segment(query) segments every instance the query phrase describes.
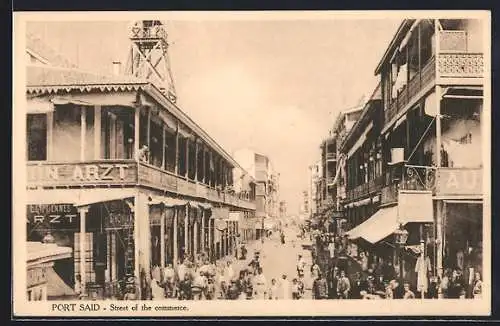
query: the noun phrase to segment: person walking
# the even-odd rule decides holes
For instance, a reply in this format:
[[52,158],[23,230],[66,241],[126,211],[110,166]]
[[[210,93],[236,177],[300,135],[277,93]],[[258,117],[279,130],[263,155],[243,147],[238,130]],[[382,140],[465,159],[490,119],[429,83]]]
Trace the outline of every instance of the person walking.
[[349,298],[350,290],[351,290],[350,281],[346,274],[344,270],[343,269],[340,273],[340,277],[337,284],[337,294],[339,299],[347,299]]
[[482,297],[482,285],[483,283],[481,279],[481,274],[478,272],[475,273],[475,274],[473,286],[472,293],[474,299],[481,299]]
[[328,299],[328,285],[326,281],[323,277],[321,271],[313,282],[313,287],[312,285],[313,291],[313,299],[317,300]]
[[267,287],[267,281],[264,274],[263,275],[263,270],[260,266],[258,269],[257,275],[255,275],[253,281],[254,285],[254,289],[255,299],[262,300],[266,299]]
[[287,275],[285,274],[283,274],[280,282],[280,286],[279,290],[280,294],[280,299],[285,300],[289,300],[290,298],[290,283],[287,279]]
[[404,292],[403,299],[415,299],[415,295],[413,291],[411,291],[409,283],[405,283],[404,286]]
[[314,281],[318,277],[321,272],[321,270],[318,264],[317,265],[317,261],[314,261],[312,265],[310,270],[311,272],[311,277]]
[[268,294],[268,298],[271,300],[278,300],[279,296],[279,286],[275,278],[274,277],[271,281],[271,286],[269,287]]

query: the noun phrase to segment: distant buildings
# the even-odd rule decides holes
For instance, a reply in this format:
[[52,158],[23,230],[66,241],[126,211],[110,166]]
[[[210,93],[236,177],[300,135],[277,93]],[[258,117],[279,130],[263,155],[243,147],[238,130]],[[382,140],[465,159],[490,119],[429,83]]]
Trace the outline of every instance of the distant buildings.
[[256,216],[257,220],[255,224],[258,238],[261,231],[265,227],[264,219],[274,219],[279,217],[279,174],[273,168],[271,161],[267,156],[246,148],[234,151],[233,156],[243,169],[248,172],[255,181],[255,188]]

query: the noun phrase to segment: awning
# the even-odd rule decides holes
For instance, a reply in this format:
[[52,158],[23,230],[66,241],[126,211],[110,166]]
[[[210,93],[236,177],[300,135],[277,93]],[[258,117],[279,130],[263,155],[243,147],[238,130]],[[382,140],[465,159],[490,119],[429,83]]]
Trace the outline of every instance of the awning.
[[204,209],[208,210],[212,208],[212,205],[210,203],[206,203],[198,202],[196,204],[199,206],[203,209]]
[[70,286],[64,282],[61,278],[55,271],[53,268],[48,268],[46,272],[47,282],[47,297],[52,298],[58,298],[70,296],[74,296],[75,294],[74,290]]
[[348,155],[350,157],[363,145],[367,138],[367,135],[370,131],[373,126],[373,124],[371,121],[365,129],[363,133],[358,139],[351,149],[349,150]]
[[51,262],[62,259],[70,258],[72,255],[72,249],[69,247],[61,247],[56,244],[52,244],[37,242],[29,241],[27,244],[27,264],[29,268],[31,265],[42,264],[40,263]]
[[156,196],[152,196],[154,197],[150,197],[149,205],[165,204],[163,205],[167,207],[183,206],[187,204],[188,202],[184,200],[182,200],[175,198]]
[[399,227],[398,218],[398,205],[379,209],[376,213],[367,220],[356,227],[350,230],[346,233],[350,239],[362,238],[371,243],[375,243],[385,238],[395,231]]
[[48,113],[54,111],[54,104],[51,102],[46,98],[33,98],[27,100],[27,105],[26,109],[28,114],[41,114]]
[[135,107],[136,101],[136,92],[120,92],[118,93],[100,93],[78,94],[79,95],[71,94],[67,94],[63,96],[57,96],[50,99],[50,102],[56,105],[62,105],[71,104],[89,106],[94,106],[98,105],[103,106],[116,106]]
[[95,192],[91,190],[75,202],[75,206],[78,207],[99,203],[111,201],[122,200],[133,197],[135,195],[125,192]]

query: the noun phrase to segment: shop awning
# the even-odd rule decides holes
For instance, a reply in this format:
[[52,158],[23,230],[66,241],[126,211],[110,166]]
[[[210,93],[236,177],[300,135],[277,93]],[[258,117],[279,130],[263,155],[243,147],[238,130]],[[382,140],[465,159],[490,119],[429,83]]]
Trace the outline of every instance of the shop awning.
[[31,241],[27,243],[27,263],[28,267],[31,265],[41,264],[42,263],[55,261],[61,259],[70,258],[72,255],[72,249],[69,247],[62,247],[55,244],[51,244]]
[[33,98],[27,100],[27,113],[30,114],[41,114],[50,112],[54,111],[54,104],[51,102],[46,98]]
[[187,201],[175,198],[166,197],[158,196],[152,196],[154,197],[150,197],[149,204],[152,205],[162,204],[166,207],[184,206],[188,203]]
[[362,238],[371,243],[375,243],[383,239],[391,234],[399,227],[398,218],[398,205],[379,209],[376,213],[367,220],[346,233],[350,239]]
[[79,199],[75,202],[75,206],[78,207],[85,206],[93,204],[105,202],[119,200],[124,200],[128,198],[134,197],[134,194],[127,191],[113,192],[109,191],[107,192],[103,192],[91,190],[81,195]]
[[212,205],[209,203],[196,202],[195,204],[202,208],[203,209],[204,209],[208,210],[212,208]]
[[64,282],[60,276],[55,272],[53,268],[48,268],[46,272],[47,282],[47,297],[52,298],[60,298],[70,296],[74,296],[75,294],[74,290],[70,286]]

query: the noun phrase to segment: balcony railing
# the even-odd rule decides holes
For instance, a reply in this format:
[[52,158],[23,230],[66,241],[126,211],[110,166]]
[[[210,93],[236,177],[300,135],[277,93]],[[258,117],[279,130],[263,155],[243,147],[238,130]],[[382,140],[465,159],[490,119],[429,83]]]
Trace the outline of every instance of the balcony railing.
[[384,179],[385,181],[385,176],[380,176],[371,180],[367,183],[362,184],[352,189],[346,191],[346,200],[349,202],[371,195],[380,191],[385,184]]
[[405,109],[405,108],[419,92],[435,80],[435,59],[433,56],[422,69],[420,73],[418,73],[411,78],[407,85],[404,86],[398,93],[395,99],[391,103],[385,112],[385,120],[387,124],[400,112]]
[[484,74],[484,70],[483,53],[440,53],[438,57],[438,73],[440,78],[481,78]]
[[255,202],[237,194],[226,191],[218,191],[202,183],[189,180],[151,165],[141,162],[139,163],[133,160],[102,160],[98,161],[74,162],[27,162],[27,184],[28,188],[46,187],[55,188],[108,187],[143,186],[188,196],[207,199],[211,201],[249,209],[255,209]]
[[[385,204],[392,201],[397,201],[397,190],[430,191],[437,196],[481,196],[484,192],[482,186],[483,172],[482,168],[448,168],[444,167],[440,168],[424,166],[415,166],[407,165],[402,168],[401,178],[394,178],[382,191],[382,198],[381,203]],[[394,173],[391,175],[398,175],[398,173]]]
[[336,153],[327,153],[326,155],[326,159],[329,160],[336,160]]

